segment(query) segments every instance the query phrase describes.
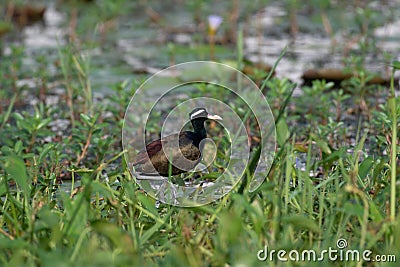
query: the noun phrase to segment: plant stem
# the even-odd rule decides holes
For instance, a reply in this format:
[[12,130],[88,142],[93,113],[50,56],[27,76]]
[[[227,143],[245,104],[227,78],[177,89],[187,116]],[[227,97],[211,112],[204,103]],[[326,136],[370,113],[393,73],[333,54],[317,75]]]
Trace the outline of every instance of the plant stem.
[[391,94],[388,101],[389,106],[391,110],[392,120],[392,131],[391,154],[391,183],[390,206],[390,220],[394,222],[396,216],[395,212],[396,208],[396,158],[397,154],[396,150],[397,140],[397,116],[396,101],[394,89],[394,78],[395,68],[393,68],[390,87],[391,89]]
[[88,136],[86,140],[86,142],[81,152],[81,153],[78,158],[76,164],[78,166],[83,158],[86,156],[89,146],[90,145],[93,132],[92,128],[89,132]]
[[210,35],[209,33],[209,38],[210,54],[210,59],[213,61],[215,61],[215,36],[212,32]]
[[242,70],[243,68],[243,29],[242,25],[239,25],[239,28],[237,34],[237,68],[238,70]]

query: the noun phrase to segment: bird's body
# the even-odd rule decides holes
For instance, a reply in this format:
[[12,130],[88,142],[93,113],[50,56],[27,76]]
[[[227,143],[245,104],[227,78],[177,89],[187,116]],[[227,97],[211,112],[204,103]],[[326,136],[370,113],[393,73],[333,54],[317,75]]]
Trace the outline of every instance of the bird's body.
[[218,116],[209,115],[204,108],[197,108],[190,113],[190,117],[194,130],[195,131],[185,131],[178,134],[173,134],[160,139],[155,140],[146,145],[146,148],[139,152],[133,165],[139,167],[135,167],[136,171],[146,175],[153,174],[157,174],[163,176],[175,175],[183,173],[194,168],[200,162],[202,152],[201,141],[207,137],[207,134],[204,125],[205,119],[222,119]]

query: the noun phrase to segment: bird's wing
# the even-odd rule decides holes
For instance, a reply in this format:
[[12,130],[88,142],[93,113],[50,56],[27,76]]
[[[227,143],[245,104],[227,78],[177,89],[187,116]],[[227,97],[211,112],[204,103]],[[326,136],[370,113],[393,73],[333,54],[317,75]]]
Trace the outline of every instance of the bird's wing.
[[191,140],[187,138],[187,135],[192,135],[193,133],[188,131],[186,132],[182,132],[179,134],[175,134],[169,135],[161,139],[158,139],[153,141],[147,145],[146,144],[146,148],[142,150],[137,154],[135,162],[133,164],[134,166],[140,164],[142,164],[149,160],[152,156],[156,155],[158,152],[162,150],[162,146],[167,144],[169,142],[177,138],[179,138],[180,142],[179,143],[183,142],[184,143],[188,142],[192,142]]
[[146,148],[142,150],[138,153],[135,162],[132,164],[135,165],[142,164],[149,160],[149,158],[158,153],[162,148],[162,143],[164,143],[164,141],[160,139],[153,141],[147,145],[146,144]]

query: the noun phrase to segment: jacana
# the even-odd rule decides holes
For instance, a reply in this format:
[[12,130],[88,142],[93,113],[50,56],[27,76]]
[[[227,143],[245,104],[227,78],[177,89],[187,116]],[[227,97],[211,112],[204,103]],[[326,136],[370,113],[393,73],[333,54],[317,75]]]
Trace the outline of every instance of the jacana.
[[[169,135],[161,139],[153,141],[146,145],[145,149],[141,150],[138,154],[134,163],[135,169],[138,172],[143,175],[157,175],[164,176],[175,175],[183,173],[193,169],[200,161],[202,157],[202,152],[201,141],[207,137],[207,133],[204,124],[207,119],[218,120],[222,120],[221,116],[209,114],[205,108],[195,108],[189,115],[190,120],[194,131],[184,131],[180,133]],[[171,147],[171,149],[166,149],[167,145]],[[166,150],[169,156],[168,158],[165,154]],[[171,144],[177,144],[175,148]],[[173,164],[178,163],[179,162],[178,167]]]

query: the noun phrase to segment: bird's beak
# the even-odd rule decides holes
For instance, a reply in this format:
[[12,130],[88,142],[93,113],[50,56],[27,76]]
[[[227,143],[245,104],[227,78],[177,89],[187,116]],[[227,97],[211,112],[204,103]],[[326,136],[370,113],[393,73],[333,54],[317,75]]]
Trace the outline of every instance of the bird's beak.
[[217,115],[213,115],[209,114],[207,115],[207,119],[216,120],[221,120],[223,119],[219,116]]

